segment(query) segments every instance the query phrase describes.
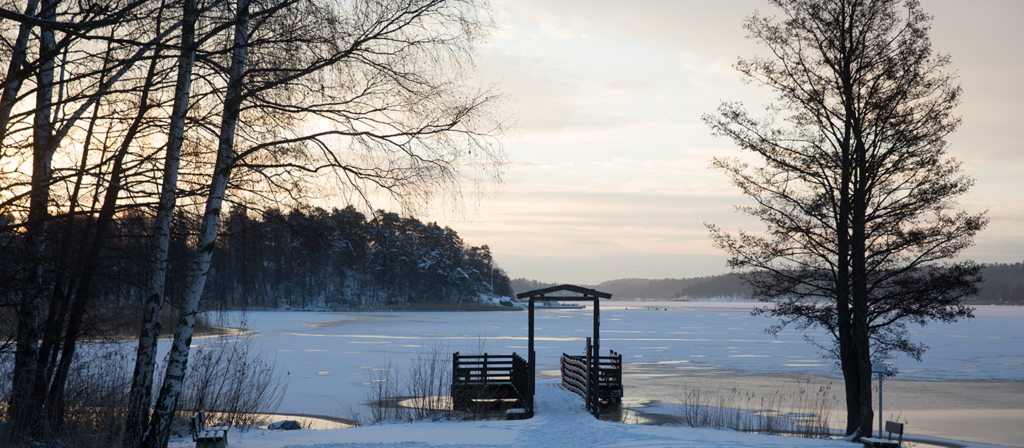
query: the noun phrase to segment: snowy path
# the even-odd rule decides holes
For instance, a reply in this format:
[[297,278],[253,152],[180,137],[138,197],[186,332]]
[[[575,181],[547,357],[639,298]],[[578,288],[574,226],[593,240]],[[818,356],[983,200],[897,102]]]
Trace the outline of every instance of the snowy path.
[[[633,425],[596,420],[584,410],[583,400],[571,393],[557,388],[550,381],[537,385],[537,413],[533,419],[518,421],[454,421],[405,423],[395,422],[349,429],[284,431],[255,430],[231,433],[229,446],[236,448],[271,448],[302,447],[332,448],[373,447],[411,448],[430,447],[440,448],[489,447],[529,448],[546,447],[570,448],[581,447],[674,447],[700,448],[733,447],[767,448],[780,447],[832,447],[857,448],[861,446],[838,440],[814,440],[777,436],[748,434],[727,430],[664,426]],[[184,448],[192,445],[191,441],[178,440],[171,443],[171,448]]]

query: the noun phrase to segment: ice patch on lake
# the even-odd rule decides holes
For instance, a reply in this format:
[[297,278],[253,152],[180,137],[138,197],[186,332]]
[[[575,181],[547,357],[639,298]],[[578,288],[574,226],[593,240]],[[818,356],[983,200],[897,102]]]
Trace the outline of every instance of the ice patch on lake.
[[[275,356],[277,365],[291,373],[288,394],[277,412],[350,417],[366,402],[367,371],[387,365],[397,370],[407,367],[417,354],[439,344],[452,353],[526,354],[527,312],[381,312],[351,313],[274,311],[249,313],[245,316],[263,349]],[[656,305],[650,302],[601,302],[601,347],[624,354],[626,398],[653,397],[666,402],[678,398],[678,384],[702,382],[712,388],[733,378],[746,383],[763,379],[771,384],[755,387],[779,387],[796,376],[810,376],[841,384],[841,376],[833,370],[833,361],[821,358],[814,347],[803,341],[803,331],[787,330],[774,337],[762,331],[775,320],[749,315],[754,303],[663,302]],[[904,358],[893,360],[900,372],[893,382],[886,381],[886,417],[903,409],[940,409],[968,405],[968,401],[984,395],[998,401],[998,395],[987,395],[974,388],[957,388],[966,381],[1008,382],[1005,397],[1021,397],[1024,373],[1024,307],[980,307],[971,321],[911,328],[913,340],[930,346],[922,363]],[[559,359],[562,353],[582,354],[586,337],[592,335],[592,310],[544,310],[536,312],[538,379],[553,379],[559,376]],[[936,382],[936,392],[907,392],[936,401],[906,407],[911,400],[900,398],[898,380]],[[908,428],[908,432],[955,438],[963,433],[946,431],[944,424],[928,430],[928,422],[917,418]],[[237,324],[243,317],[238,313],[225,314],[225,325]],[[960,420],[969,420],[970,411],[956,413]],[[195,340],[196,345],[213,344],[215,340]],[[1006,409],[1006,405],[970,407]],[[903,417],[918,418],[908,410]]]

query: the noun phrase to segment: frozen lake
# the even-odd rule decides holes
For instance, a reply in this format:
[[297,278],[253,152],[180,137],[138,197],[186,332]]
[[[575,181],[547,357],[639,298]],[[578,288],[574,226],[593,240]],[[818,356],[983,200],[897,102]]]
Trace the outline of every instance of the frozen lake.
[[[626,405],[650,412],[667,412],[663,403],[677,402],[686,388],[731,389],[762,393],[799,387],[799,383],[829,384],[841,399],[842,381],[831,361],[820,358],[816,348],[806,343],[801,332],[787,331],[775,337],[762,332],[774,320],[750,315],[751,302],[601,302],[601,348],[623,354]],[[370,369],[391,365],[401,369],[421,351],[442,344],[448,352],[479,353],[481,345],[489,354],[527,353],[527,312],[346,312],[248,312],[248,327],[258,332],[258,342],[290,375],[288,393],[278,412],[348,417],[365,401]],[[893,360],[901,374],[885,381],[885,416],[907,421],[910,434],[1024,447],[1024,436],[1018,427],[1024,419],[1024,307],[980,307],[971,321],[913,329],[913,339],[930,346],[922,363],[907,359]],[[538,310],[536,334],[538,378],[557,378],[561,353],[581,354],[592,331],[592,309],[580,310]],[[216,344],[215,340],[199,339],[195,345]],[[237,321],[239,314],[228,314],[227,319]]]

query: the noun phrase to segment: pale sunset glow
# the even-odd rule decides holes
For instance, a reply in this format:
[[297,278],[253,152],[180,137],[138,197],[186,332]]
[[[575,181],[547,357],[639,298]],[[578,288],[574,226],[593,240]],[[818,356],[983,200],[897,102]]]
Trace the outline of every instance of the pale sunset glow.
[[[453,227],[472,245],[488,244],[508,275],[550,282],[591,283],[626,277],[658,278],[703,276],[727,272],[726,256],[712,247],[703,223],[714,223],[727,230],[762,230],[758,221],[734,211],[733,206],[748,204],[723,173],[708,168],[711,157],[746,157],[728,139],[713,137],[700,116],[714,111],[721,101],[741,101],[755,114],[774,98],[769,88],[743,83],[732,65],[739,56],[763,55],[766,50],[747,38],[740,22],[757,9],[766,17],[778,14],[767,2],[751,0],[723,2],[648,1],[642,2],[518,0],[493,2],[501,28],[479,55],[478,70],[483,83],[499,82],[518,121],[516,132],[504,141],[513,163],[501,186],[461,215],[435,210],[428,218]],[[1017,135],[1021,120],[1017,107],[1024,102],[1024,86],[1019,81],[1024,63],[1023,1],[923,0],[922,8],[934,17],[930,35],[935,53],[950,54],[965,94],[957,112],[964,122],[949,139],[949,153],[963,163],[964,173],[978,180],[969,194],[961,198],[960,208],[972,213],[988,209],[991,222],[965,255],[978,262],[1020,262],[1024,257],[1024,149]]]

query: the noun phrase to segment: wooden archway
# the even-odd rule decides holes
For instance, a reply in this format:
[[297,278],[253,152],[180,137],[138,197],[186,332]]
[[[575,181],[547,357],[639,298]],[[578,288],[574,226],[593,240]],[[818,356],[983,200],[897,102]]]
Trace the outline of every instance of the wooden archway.
[[[536,355],[534,349],[535,310],[535,301],[539,299],[556,299],[560,301],[592,301],[594,306],[593,329],[593,353],[599,353],[600,345],[599,331],[600,327],[600,310],[599,299],[610,299],[612,294],[573,285],[560,285],[552,287],[535,290],[517,294],[517,299],[528,298],[529,321],[528,340],[528,359],[530,372],[528,384],[530,389],[527,393],[528,399],[528,411],[532,418],[536,373]],[[580,294],[580,296],[552,296],[548,294],[564,291]]]

